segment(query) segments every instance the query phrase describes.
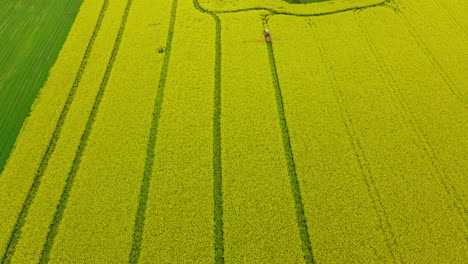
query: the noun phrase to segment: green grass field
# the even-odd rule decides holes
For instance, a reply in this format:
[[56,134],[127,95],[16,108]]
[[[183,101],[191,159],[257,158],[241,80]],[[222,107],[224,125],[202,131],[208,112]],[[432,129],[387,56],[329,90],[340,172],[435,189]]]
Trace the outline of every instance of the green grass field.
[[73,23],[75,17],[83,0],[66,0],[57,2],[41,0],[26,1],[22,0],[8,0],[0,2],[0,100],[1,104],[0,111],[0,173],[3,168],[25,119],[29,115],[32,105],[47,77],[49,70],[54,63]]
[[[6,0],[0,3],[0,103],[0,155],[6,163],[0,175],[0,263],[339,263],[465,264],[468,257],[467,191],[468,187],[468,121],[466,65],[468,61],[468,4],[462,0],[325,0],[289,4],[286,0],[91,0],[54,2],[50,0]],[[270,29],[272,42],[265,41],[264,29]]]

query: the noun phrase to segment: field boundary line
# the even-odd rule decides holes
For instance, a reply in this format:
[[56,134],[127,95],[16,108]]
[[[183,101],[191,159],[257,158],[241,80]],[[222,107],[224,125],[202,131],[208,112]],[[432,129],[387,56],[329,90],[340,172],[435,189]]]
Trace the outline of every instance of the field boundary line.
[[372,204],[379,220],[380,228],[385,238],[386,245],[395,263],[404,263],[396,238],[395,234],[384,205],[383,200],[379,191],[367,158],[353,123],[353,120],[349,112],[346,108],[345,99],[343,93],[339,87],[336,77],[333,73],[333,66],[326,62],[325,58],[323,57],[324,51],[322,41],[319,36],[318,30],[314,22],[306,20],[316,37],[314,39],[319,50],[320,56],[321,59],[329,70],[326,72],[331,72],[331,77],[330,78],[332,89],[340,109],[341,117],[357,160],[362,175]]
[[8,241],[7,247],[2,259],[1,263],[10,263],[16,249],[16,247],[21,237],[21,231],[25,223],[31,206],[35,198],[40,186],[42,178],[48,166],[49,159],[54,151],[59,137],[66,119],[68,112],[73,101],[78,87],[88,62],[88,59],[93,48],[95,40],[100,30],[109,2],[109,0],[104,0],[102,7],[93,32],[86,49],[81,62],[73,84],[61,112],[54,131],[48,145],[27,195],[17,219],[13,230]]
[[143,237],[146,211],[149,195],[149,191],[154,162],[157,137],[160,115],[162,107],[165,88],[172,46],[178,0],[172,0],[171,14],[166,42],[165,52],[162,65],[161,70],[157,93],[155,99],[151,125],[147,147],[145,165],[145,169],[143,174],[139,197],[139,202],[135,218],[132,246],[129,256],[128,263],[138,263],[139,261],[141,250],[141,245]]
[[434,149],[428,140],[426,135],[423,131],[417,124],[416,118],[414,113],[403,99],[403,95],[400,90],[396,88],[396,82],[391,72],[385,63],[379,60],[379,55],[376,47],[373,45],[368,32],[363,25],[358,13],[355,13],[355,19],[360,29],[362,34],[368,43],[368,47],[378,64],[380,69],[384,75],[387,83],[391,92],[400,106],[401,108],[402,115],[406,118],[410,125],[412,130],[420,144],[420,149],[425,153],[421,153],[422,158],[428,157],[434,170],[447,194],[453,199],[453,203],[465,225],[465,231],[467,228],[466,213],[466,209],[464,208],[462,200],[457,193],[456,187],[445,180],[446,176],[450,182],[449,176],[442,174],[440,161]]
[[[305,214],[305,210],[301,195],[301,189],[296,170],[296,167],[287,122],[284,106],[283,97],[279,80],[272,42],[265,42],[267,50],[275,95],[279,121],[281,129],[283,148],[286,161],[292,195],[294,200],[294,204],[297,224],[302,244],[303,258],[307,264],[312,264],[316,263],[314,258],[311,241],[308,229],[307,218]],[[271,14],[263,19],[264,25],[268,25],[268,21],[271,16]]]
[[267,11],[273,15],[286,15],[302,17],[321,16],[335,14],[344,12],[351,11],[358,9],[363,9],[380,6],[384,6],[395,0],[384,0],[382,2],[370,5],[364,6],[352,7],[340,10],[311,14],[300,14],[289,12],[284,12],[276,11],[270,8],[259,7],[247,8],[231,10],[225,10],[221,11],[209,10],[203,7],[197,2],[196,6],[198,6],[197,9],[204,10],[200,12],[211,14],[221,14],[236,13],[248,11]]
[[59,226],[63,217],[71,190],[73,186],[74,180],[79,168],[83,154],[86,148],[88,139],[91,133],[94,122],[101,102],[116,59],[124,32],[127,20],[133,0],[127,0],[127,4],[124,11],[119,29],[110,58],[108,62],[107,67],[94,102],[94,104],[86,124],[86,126],[82,136],[70,171],[66,179],[60,200],[57,206],[52,223],[50,225],[45,244],[41,253],[40,263],[48,263],[50,259],[50,254],[57,234],[59,230]]

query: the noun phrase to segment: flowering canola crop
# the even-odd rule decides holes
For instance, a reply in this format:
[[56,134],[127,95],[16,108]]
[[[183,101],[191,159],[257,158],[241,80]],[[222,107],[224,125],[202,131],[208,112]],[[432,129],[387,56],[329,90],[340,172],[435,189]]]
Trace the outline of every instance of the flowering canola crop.
[[461,0],[420,2],[415,0],[337,0],[290,3],[286,1],[110,0],[84,0],[67,40],[22,129],[0,179],[0,255],[3,263],[381,263],[462,263],[466,258],[467,157],[466,124],[467,115],[466,80],[464,76],[468,30],[463,14],[468,6]]

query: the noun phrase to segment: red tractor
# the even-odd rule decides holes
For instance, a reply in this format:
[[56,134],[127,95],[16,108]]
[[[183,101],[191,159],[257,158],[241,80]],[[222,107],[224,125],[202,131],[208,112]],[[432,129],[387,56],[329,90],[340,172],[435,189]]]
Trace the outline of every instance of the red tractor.
[[270,30],[269,29],[265,29],[264,32],[265,41],[267,42],[271,42]]

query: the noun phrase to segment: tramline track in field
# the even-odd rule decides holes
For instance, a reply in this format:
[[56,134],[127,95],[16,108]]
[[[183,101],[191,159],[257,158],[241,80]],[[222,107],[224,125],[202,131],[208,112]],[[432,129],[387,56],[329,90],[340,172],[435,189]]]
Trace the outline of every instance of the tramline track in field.
[[73,182],[79,167],[83,153],[86,147],[87,141],[91,132],[95,118],[107,85],[108,80],[111,74],[114,63],[118,54],[120,45],[125,29],[126,24],[133,0],[127,0],[127,5],[124,11],[120,26],[108,64],[92,109],[87,122],[72,166],[69,173],[58,205],[54,217],[52,224],[50,226],[45,245],[41,254],[41,263],[48,263],[54,240],[58,232],[58,229],[64,213],[70,192],[73,186]]
[[[26,124],[17,151],[0,182],[6,191],[0,198],[8,209],[1,211],[7,219],[1,226],[13,231],[0,238],[8,242],[1,263],[40,262],[121,261],[135,263],[157,260],[175,262],[190,260],[200,262],[272,262],[283,259],[306,264],[353,261],[403,263],[424,257],[424,250],[436,252],[440,260],[454,261],[463,255],[457,245],[466,229],[462,171],[455,165],[463,160],[456,136],[464,127],[454,123],[466,113],[462,82],[456,75],[460,69],[447,67],[435,40],[426,38],[432,32],[443,32],[445,24],[433,31],[418,27],[431,24],[420,21],[391,0],[372,5],[322,13],[298,14],[260,7],[213,11],[203,8],[197,0],[161,2],[153,10],[151,1],[120,0],[115,6],[108,0],[102,0],[88,7],[94,20],[81,20],[79,29],[69,34],[74,44],[67,47],[59,58],[74,62],[68,71],[52,71],[53,84],[45,87],[37,103],[41,104]],[[150,28],[164,21],[168,32],[162,36]],[[393,17],[389,8],[398,14],[387,32],[380,32]],[[453,145],[453,164],[443,144]],[[30,169],[22,169],[24,158],[32,158]],[[214,45],[214,54],[193,54],[195,50],[211,50]],[[185,43],[187,32],[195,32],[190,44]],[[68,88],[59,94],[60,83],[66,83]],[[441,113],[430,109],[439,102]],[[409,56],[417,67],[404,63]],[[86,38],[72,38],[85,31]],[[418,98],[418,92],[424,92],[427,98]],[[42,134],[35,143],[32,134]],[[444,246],[453,248],[450,257]],[[263,32],[265,40],[243,40],[260,38]],[[270,39],[269,28],[277,39]],[[69,76],[61,81],[56,75]],[[433,103],[428,98],[438,97]]]
[[138,208],[136,214],[131,251],[129,257],[129,263],[138,263],[140,256],[142,239],[144,230],[145,218],[152,172],[153,172],[153,167],[155,156],[154,154],[156,146],[158,128],[164,96],[164,91],[166,83],[168,68],[170,60],[172,45],[172,41],[174,33],[174,28],[176,17],[177,6],[178,0],[172,0],[171,14],[163,61],[161,68],[161,70],[157,93],[155,100],[153,113],[146,154],[145,166],[140,191]]
[[15,251],[16,244],[20,238],[21,230],[25,222],[30,207],[33,202],[40,185],[42,176],[43,176],[47,168],[49,159],[54,151],[64,123],[71,105],[74,99],[75,94],[87,65],[88,58],[93,48],[94,42],[98,34],[104,18],[109,1],[110,0],[105,0],[102,7],[92,35],[89,41],[78,71],[63,108],[60,114],[58,121],[47,148],[27,195],[17,219],[16,223],[9,240],[7,248],[2,258],[2,262],[9,262]]
[[[465,224],[465,230],[467,227],[466,214],[466,210],[463,205],[463,201],[462,196],[454,184],[450,176],[443,172],[442,163],[430,141],[426,132],[420,126],[416,115],[404,98],[405,97],[397,86],[394,74],[383,61],[379,59],[381,55],[370,37],[369,33],[360,18],[359,13],[355,13],[355,19],[368,43],[369,49],[378,63],[381,71],[383,72],[390,87],[395,101],[401,106],[401,114],[407,121],[407,123],[411,125],[411,129],[417,140],[422,155],[429,157],[432,166],[436,173],[435,177],[439,180],[445,191],[452,199],[454,205],[457,210],[459,215]],[[395,12],[402,20],[406,27],[408,27],[411,35],[424,54],[435,66],[434,66],[439,72],[441,77],[451,92],[466,110],[466,104],[461,94],[456,88],[443,69],[431,53],[429,49],[425,47],[421,40],[412,27],[406,17],[402,14]]]
[[[284,148],[286,161],[290,178],[292,191],[295,203],[297,221],[300,232],[303,245],[304,257],[306,263],[315,263],[308,231],[306,218],[304,212],[304,208],[301,199],[300,189],[295,170],[294,158],[289,139],[289,135],[286,120],[284,114],[284,108],[282,104],[281,93],[275,67],[273,62],[272,71],[272,75],[274,79],[275,92],[277,100],[278,113],[282,131]],[[216,263],[224,263],[223,216],[222,195],[222,169],[216,170],[214,174],[215,180],[214,190],[215,192],[215,215],[220,215],[215,220],[215,241]],[[200,12],[208,14],[213,17],[217,25],[217,36],[221,36],[221,23],[217,14],[238,13],[248,11],[268,11],[272,15],[279,14],[306,17],[313,16],[320,16],[373,7],[378,6],[384,6],[391,1],[386,1],[365,7],[359,7],[330,12],[315,14],[296,14],[285,12],[279,12],[266,8],[250,8],[234,10],[216,11],[211,11],[202,7],[197,0],[194,0],[194,5]],[[216,85],[215,93],[214,132],[215,138],[214,147],[215,159],[217,160],[217,153],[220,153],[221,140],[219,131],[221,130],[220,117],[220,99],[217,105],[217,91],[222,89],[220,83]],[[221,54],[219,51],[221,46],[221,42],[217,42],[216,53],[219,58],[216,63],[216,68],[217,74],[221,75]],[[271,43],[266,42],[270,56],[270,65],[275,58],[271,58],[272,52]],[[221,158],[214,164],[221,169]],[[217,151],[215,146],[219,146]]]
[[[301,191],[296,169],[292,147],[291,143],[289,130],[286,118],[284,106],[284,102],[279,79],[275,59],[272,43],[270,42],[265,42],[268,54],[274,88],[279,119],[281,128],[283,145],[286,160],[288,167],[288,174],[290,178],[291,191],[294,198],[297,222],[302,242],[302,246],[304,257],[306,263],[316,263],[312,250],[312,243],[310,238],[304,206],[301,195]],[[268,19],[272,16],[267,16],[262,22],[268,27]]]

